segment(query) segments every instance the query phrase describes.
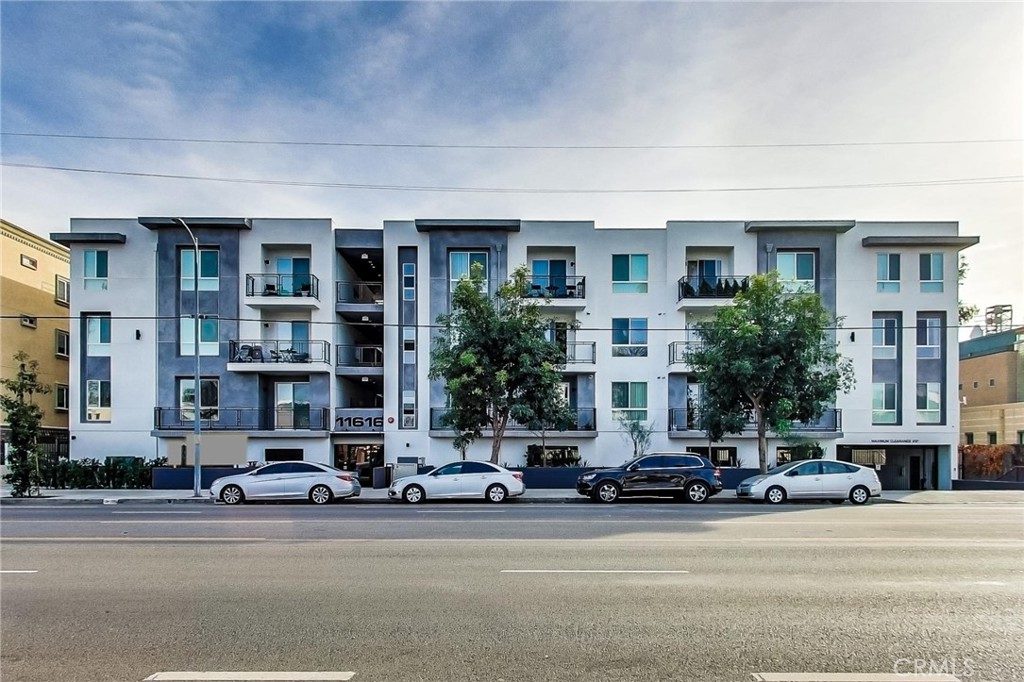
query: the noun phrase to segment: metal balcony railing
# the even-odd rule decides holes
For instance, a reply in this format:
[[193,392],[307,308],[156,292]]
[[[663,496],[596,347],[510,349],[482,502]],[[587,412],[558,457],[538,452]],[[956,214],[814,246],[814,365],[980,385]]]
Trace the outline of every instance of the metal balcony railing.
[[336,281],[336,299],[338,303],[383,304],[384,300],[384,288],[382,282]]
[[559,276],[545,275],[531,275],[528,285],[528,295],[535,297],[549,296],[554,299],[584,299],[586,291],[585,276],[573,276],[563,275]]
[[[329,430],[329,409],[325,407],[312,407],[305,404],[267,408],[252,407],[232,408],[201,408],[200,415],[201,431],[254,431],[305,430]],[[189,430],[193,428],[194,410],[190,408],[155,407],[154,424],[156,430]]]
[[702,341],[695,331],[689,329],[684,331],[684,340],[673,341],[669,343],[669,364],[682,364],[686,362],[685,355],[688,349],[700,347]]
[[[596,430],[596,408],[574,408],[577,417],[567,426],[566,431],[591,432]],[[448,408],[430,408],[430,430],[447,430],[451,427],[444,423],[444,415],[448,412]],[[540,431],[536,429],[531,429],[524,425],[514,421],[509,421],[506,431]],[[553,429],[547,430],[555,433]]]
[[678,280],[678,300],[701,298],[731,298],[737,294],[748,289],[749,285],[749,276],[727,275],[717,276],[684,276]]
[[[818,420],[806,424],[798,421],[791,422],[791,431],[795,433],[806,432],[842,432],[842,410],[835,408],[828,408]],[[697,409],[677,408],[669,408],[668,428],[669,432],[690,431],[702,431],[703,427]],[[752,419],[747,423],[744,432],[757,431],[757,420]]]
[[346,345],[342,344],[335,347],[336,366],[347,367],[382,367],[384,360],[383,346],[367,345]]
[[292,296],[301,297],[309,297],[319,300],[319,279],[313,274],[292,274],[256,273],[246,275],[246,297],[253,297]]
[[277,340],[230,340],[229,345],[231,362],[278,363],[330,363],[330,343],[325,341]]

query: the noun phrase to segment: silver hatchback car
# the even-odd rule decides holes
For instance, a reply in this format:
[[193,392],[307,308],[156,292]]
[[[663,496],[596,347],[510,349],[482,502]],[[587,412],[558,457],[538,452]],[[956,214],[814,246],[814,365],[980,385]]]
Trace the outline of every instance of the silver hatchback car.
[[315,504],[327,504],[334,500],[359,496],[361,488],[357,475],[325,464],[301,461],[287,461],[267,464],[246,473],[217,478],[210,486],[210,496],[227,504],[239,504],[246,501],[269,500],[306,499]]
[[866,504],[871,497],[880,497],[882,488],[876,472],[865,466],[832,460],[804,460],[777,466],[766,473],[743,480],[737,488],[737,498],[780,504],[791,499],[828,499],[838,504],[848,499],[854,504]]

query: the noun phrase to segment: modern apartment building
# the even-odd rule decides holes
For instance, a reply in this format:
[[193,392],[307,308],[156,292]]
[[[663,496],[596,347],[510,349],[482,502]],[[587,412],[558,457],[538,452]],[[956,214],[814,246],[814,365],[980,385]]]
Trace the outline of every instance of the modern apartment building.
[[[67,317],[70,303],[69,254],[66,248],[0,218],[0,307],[3,317],[0,327],[0,379],[14,379],[20,369],[13,356],[23,350],[38,363],[38,380],[49,387],[50,394],[36,396],[36,403],[43,411],[40,445],[45,452],[64,455],[68,453],[69,366],[69,329]],[[8,435],[5,413],[0,430],[0,441],[5,454]]]
[[959,346],[959,389],[962,444],[1024,444],[1024,326],[987,334],[961,342]]
[[[183,218],[199,241],[200,409],[204,463],[300,458],[362,468],[414,458],[433,465],[455,458],[451,432],[440,426],[446,400],[441,383],[427,379],[436,316],[447,310],[452,285],[475,264],[483,265],[491,292],[520,264],[528,266],[532,290],[550,317],[549,337],[566,349],[564,394],[578,416],[568,431],[543,435],[564,459],[592,466],[622,463],[632,450],[615,417],[622,413],[654,424],[653,449],[698,450],[723,465],[757,465],[755,430],[710,443],[693,419],[701,390],[681,351],[694,340],[693,326],[746,287],[750,275],[777,269],[791,289],[815,291],[844,321],[834,338],[856,368],[857,384],[814,424],[796,426],[794,437],[769,440],[771,463],[793,457],[798,445],[812,443],[828,457],[877,464],[888,488],[948,487],[957,474],[958,415],[956,397],[957,252],[979,240],[958,235],[957,223],[868,223],[853,221],[674,221],[654,229],[599,229],[591,221],[449,220],[384,221],[383,229],[333,229],[330,220]],[[73,316],[72,373],[81,385],[71,398],[76,457],[130,454],[188,459],[194,404],[194,244],[179,220],[167,217],[117,220],[72,220],[71,232],[53,237],[72,247]],[[528,447],[542,435],[513,424],[501,451],[504,463],[523,465]],[[486,438],[469,448],[469,457],[486,458],[491,444]]]

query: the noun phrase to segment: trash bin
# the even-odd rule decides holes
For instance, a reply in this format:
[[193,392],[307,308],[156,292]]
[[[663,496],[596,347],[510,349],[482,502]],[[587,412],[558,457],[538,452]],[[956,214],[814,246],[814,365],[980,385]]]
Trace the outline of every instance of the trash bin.
[[387,488],[390,486],[392,479],[392,468],[389,464],[388,466],[376,467],[373,468],[372,481],[374,489],[380,489]]

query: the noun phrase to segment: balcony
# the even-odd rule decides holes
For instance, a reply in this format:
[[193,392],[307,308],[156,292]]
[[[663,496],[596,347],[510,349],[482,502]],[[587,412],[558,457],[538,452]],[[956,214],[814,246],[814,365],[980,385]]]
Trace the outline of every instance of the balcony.
[[596,342],[592,341],[575,341],[565,343],[566,364],[564,372],[571,373],[589,373],[596,372]]
[[[200,414],[201,431],[329,431],[329,409],[304,405],[285,407],[260,408],[256,407],[228,408],[224,407],[201,409]],[[194,411],[190,408],[155,407],[154,428],[158,431],[175,431],[185,433],[194,429]]]
[[[596,437],[596,408],[574,408],[577,417],[564,432],[552,430],[546,430],[547,437],[557,437],[561,434],[571,434],[577,437]],[[442,424],[443,417],[449,408],[430,408],[430,435],[440,437],[449,436],[453,434],[451,427]],[[535,437],[541,432],[537,430],[532,430],[520,423],[510,421],[506,429],[506,436],[513,437]],[[485,429],[484,434],[489,436],[492,431]]]
[[[842,410],[835,408],[828,408],[817,421],[806,424],[798,421],[793,421],[791,427],[791,433],[803,435],[814,434],[823,438],[837,438],[842,436]],[[670,408],[668,416],[668,437],[673,438],[706,438],[696,411],[685,408]],[[756,420],[751,419],[748,423],[741,434],[730,434],[731,437],[756,437],[757,427]]]
[[382,282],[336,281],[336,311],[348,321],[353,322],[370,322],[383,323],[384,295],[384,287]]
[[330,343],[323,341],[274,340],[230,340],[229,345],[230,359],[226,366],[229,371],[244,372],[302,373],[330,371]]
[[335,346],[335,356],[336,360],[335,375],[346,376],[383,375],[384,353],[383,346],[375,345],[348,345],[343,344]]
[[747,291],[749,284],[749,276],[729,275],[720,275],[716,276],[683,276],[678,281],[678,309],[686,308],[713,307],[731,299],[738,293]]
[[585,299],[586,290],[585,281],[585,276],[565,275],[552,276],[551,275],[530,275],[528,287],[528,296],[537,298],[548,297],[555,300],[564,299]]
[[245,304],[251,307],[268,308],[279,310],[300,310],[319,309],[319,280],[315,275],[305,274],[254,273],[246,275]]
[[383,433],[384,427],[383,408],[336,408],[333,428],[333,432],[360,433]]
[[687,329],[682,332],[683,339],[670,342],[668,346],[668,365],[672,371],[691,371],[690,365],[686,362],[686,354],[688,350],[699,348],[701,343],[701,339],[695,330]]

